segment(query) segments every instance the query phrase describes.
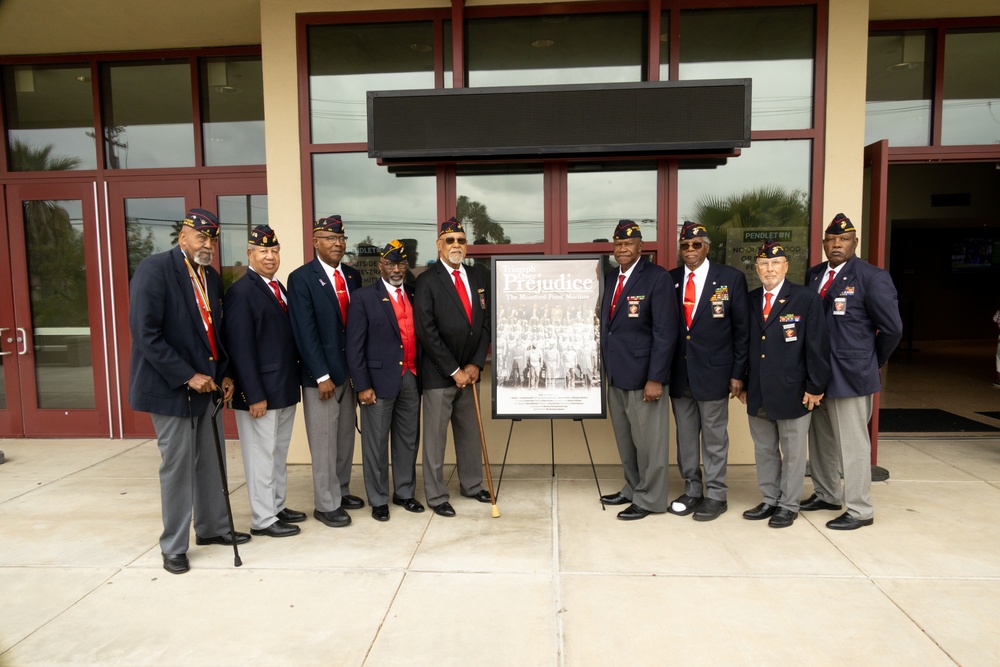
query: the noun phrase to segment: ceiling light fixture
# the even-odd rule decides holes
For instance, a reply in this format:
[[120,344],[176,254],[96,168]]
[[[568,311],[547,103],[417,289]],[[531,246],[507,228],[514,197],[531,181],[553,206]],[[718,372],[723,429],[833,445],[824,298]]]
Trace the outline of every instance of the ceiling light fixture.
[[899,61],[887,67],[887,71],[900,71],[911,70],[924,63],[924,41],[922,33],[904,33],[902,37],[902,44]]

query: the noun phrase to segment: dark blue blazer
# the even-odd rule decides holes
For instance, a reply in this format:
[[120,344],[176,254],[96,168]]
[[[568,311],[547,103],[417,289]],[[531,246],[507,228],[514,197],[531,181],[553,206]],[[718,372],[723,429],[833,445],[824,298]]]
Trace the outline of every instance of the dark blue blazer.
[[268,409],[285,408],[296,404],[300,399],[299,361],[289,316],[278,302],[273,292],[259,275],[248,269],[247,273],[231,285],[225,296],[224,336],[230,357],[230,366],[235,384],[235,392],[231,403],[234,409],[247,410],[249,405],[266,400]]
[[[817,395],[825,393],[830,377],[829,340],[819,295],[808,288],[785,280],[765,324],[762,313],[763,287],[759,287],[749,293],[747,300],[750,320],[748,374],[746,383],[748,415],[757,416],[759,409],[763,404],[770,419],[796,419],[810,412],[801,404],[805,392]],[[790,329],[794,336],[786,335]]]
[[[826,392],[829,397],[836,398],[870,395],[880,390],[880,378],[878,370],[888,359],[901,339],[902,327],[896,292],[889,273],[852,256],[841,268],[823,300],[823,308],[830,338],[832,377]],[[817,292],[828,271],[827,262],[809,268],[806,277],[806,285]],[[844,315],[834,315],[834,308],[837,298],[845,298]]]
[[[350,303],[347,331],[347,361],[355,392],[373,388],[377,397],[389,399],[396,397],[400,390],[404,357],[399,324],[394,310],[392,297],[387,291],[384,281],[380,279],[356,292]],[[411,305],[412,314],[413,288],[404,284],[402,288]]]
[[[703,291],[695,308],[690,329],[685,324],[683,308],[685,269],[683,265],[670,271],[676,292],[678,307],[678,341],[671,375],[670,396],[681,397],[686,386],[690,386],[692,398],[701,401],[720,400],[728,397],[730,378],[742,380],[746,372],[748,336],[747,283],[742,272],[730,266],[710,262]],[[721,307],[722,317],[717,317],[712,310]]]
[[164,415],[184,417],[203,414],[207,409],[213,394],[189,391],[185,383],[197,373],[211,376],[218,385],[228,371],[228,360],[221,334],[222,308],[222,280],[212,267],[205,267],[207,290],[214,320],[219,358],[214,358],[181,250],[176,247],[168,251],[149,256],[140,262],[130,283],[129,323],[131,335],[131,356],[129,402],[133,410]]
[[454,285],[450,270],[440,259],[417,277],[414,298],[416,334],[422,349],[419,374],[423,388],[446,388],[455,385],[450,373],[470,363],[482,369],[485,364],[487,352],[490,343],[489,284],[488,276],[480,268],[465,265],[472,295],[473,320],[471,326]]
[[[668,271],[640,257],[621,294],[613,316],[609,317],[611,303],[617,284],[619,272],[617,268],[606,273],[603,300],[601,308],[601,350],[608,385],[624,390],[640,390],[650,380],[668,385],[678,332],[678,310],[676,294]],[[635,317],[629,317],[630,306],[635,306]]]
[[[291,273],[288,279],[289,308],[295,341],[301,360],[301,384],[307,387],[317,387],[316,379],[328,374],[336,387],[349,381],[349,374],[346,361],[346,330],[335,289],[319,259],[315,258]],[[342,262],[348,293],[352,296],[362,285],[360,272]]]

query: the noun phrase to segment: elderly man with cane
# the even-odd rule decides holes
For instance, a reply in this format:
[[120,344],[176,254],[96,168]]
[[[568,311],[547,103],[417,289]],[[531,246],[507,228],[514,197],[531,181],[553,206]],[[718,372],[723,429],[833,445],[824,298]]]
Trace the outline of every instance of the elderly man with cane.
[[130,329],[132,337],[129,400],[133,410],[151,413],[162,461],[159,471],[163,526],[160,542],[164,569],[176,575],[189,571],[187,554],[192,513],[197,545],[243,543],[250,539],[250,535],[232,530],[220,476],[225,474],[212,450],[215,437],[221,438],[221,424],[214,418],[213,395],[220,386],[225,400],[232,396],[234,385],[228,374],[228,360],[217,330],[221,323],[222,282],[218,272],[210,266],[217,246],[220,222],[212,212],[192,208],[182,222],[176,248],[145,258],[137,268],[130,285]]
[[441,224],[437,244],[439,260],[417,278],[414,301],[415,330],[423,353],[420,366],[420,375],[423,388],[423,469],[425,497],[432,510],[441,517],[453,517],[456,513],[451,504],[443,473],[444,456],[448,425],[452,426],[461,494],[484,503],[493,503],[490,492],[482,488],[483,474],[482,450],[477,444],[476,398],[469,387],[479,381],[490,340],[490,319],[487,301],[487,278],[474,269],[463,264],[467,249],[467,239],[462,223],[453,217]]

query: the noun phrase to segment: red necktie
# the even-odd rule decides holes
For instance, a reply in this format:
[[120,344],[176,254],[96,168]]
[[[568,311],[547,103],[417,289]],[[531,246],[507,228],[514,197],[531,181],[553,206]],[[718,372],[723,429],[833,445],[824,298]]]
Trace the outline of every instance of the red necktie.
[[826,282],[821,288],[819,293],[821,298],[825,298],[826,294],[832,283],[835,275],[835,271],[831,269],[829,272],[829,276]]
[[455,286],[460,300],[464,308],[470,324],[472,323],[472,308],[468,293],[461,277],[461,274],[459,270],[453,270],[453,274],[455,281]]
[[696,292],[694,279],[695,279],[694,273],[691,272],[685,288],[684,300],[683,304],[687,327],[690,328],[692,323],[695,304]]
[[766,291],[765,295],[765,304],[763,308],[763,319],[766,321],[768,317],[771,310],[771,306],[772,294]]
[[277,300],[279,304],[286,313],[288,310],[287,305],[283,299],[280,292],[279,286],[277,281],[271,280],[269,284],[274,293]]
[[346,326],[347,313],[349,297],[345,281],[339,270],[334,272],[334,280],[336,293],[338,298],[342,317],[342,321]]
[[614,293],[610,309],[609,315],[613,316],[619,297],[622,291],[625,280],[625,275],[620,273],[616,289]]

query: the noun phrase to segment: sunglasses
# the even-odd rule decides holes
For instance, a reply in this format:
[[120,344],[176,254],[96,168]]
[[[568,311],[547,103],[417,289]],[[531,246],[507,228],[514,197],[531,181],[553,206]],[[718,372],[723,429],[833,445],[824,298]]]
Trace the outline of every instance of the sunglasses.
[[460,245],[467,245],[467,238],[463,237],[450,237],[450,236],[443,239],[444,243],[447,245],[459,244]]
[[681,250],[686,250],[690,248],[692,249],[699,250],[703,248],[705,244],[699,241],[695,241],[693,242],[680,242],[679,246]]

